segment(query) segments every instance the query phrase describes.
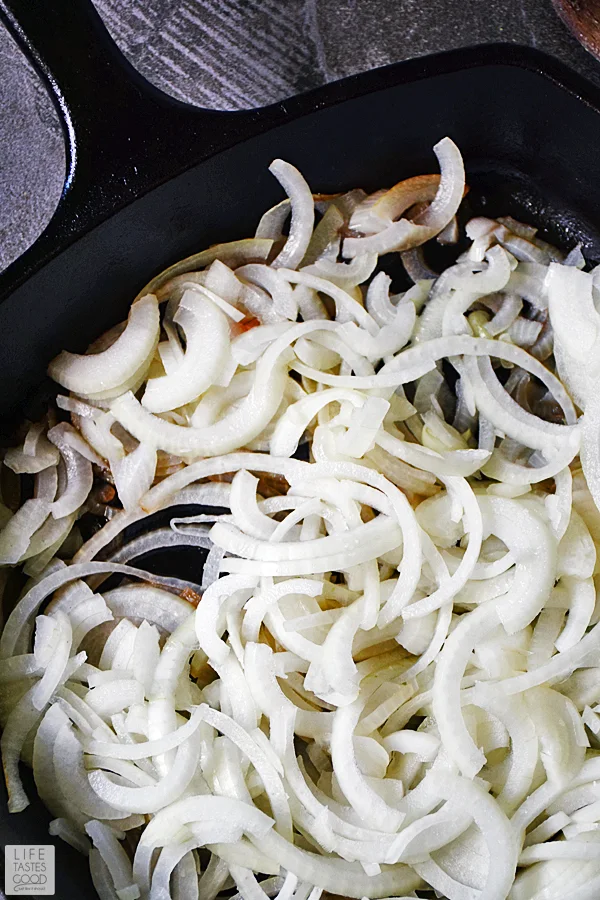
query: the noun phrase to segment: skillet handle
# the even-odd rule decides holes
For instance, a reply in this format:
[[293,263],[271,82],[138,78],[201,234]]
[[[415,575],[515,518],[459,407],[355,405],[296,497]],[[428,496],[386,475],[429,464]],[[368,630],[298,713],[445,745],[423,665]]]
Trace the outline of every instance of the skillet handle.
[[47,228],[33,246],[0,276],[0,293],[8,293],[58,251],[129,202],[224,147],[232,145],[253,131],[253,113],[232,113],[204,110],[179,102],[148,83],[123,56],[106,29],[91,0],[0,0],[0,16],[43,80],[56,108],[64,130],[66,150],[66,174],[62,198]]

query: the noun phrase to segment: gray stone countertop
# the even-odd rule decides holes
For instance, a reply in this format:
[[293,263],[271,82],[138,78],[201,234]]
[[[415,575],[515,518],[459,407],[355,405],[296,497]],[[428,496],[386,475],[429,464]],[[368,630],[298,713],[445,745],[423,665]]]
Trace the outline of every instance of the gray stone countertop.
[[[154,84],[180,99],[206,107],[229,109],[258,107],[341,77],[404,59],[453,48],[496,41],[508,41],[537,47],[559,58],[600,85],[600,64],[583,50],[558,19],[549,0],[381,0],[96,0],[96,6],[115,40],[132,63]],[[34,241],[51,216],[60,195],[64,176],[63,137],[53,108],[39,80],[6,31],[0,25],[0,271]]]

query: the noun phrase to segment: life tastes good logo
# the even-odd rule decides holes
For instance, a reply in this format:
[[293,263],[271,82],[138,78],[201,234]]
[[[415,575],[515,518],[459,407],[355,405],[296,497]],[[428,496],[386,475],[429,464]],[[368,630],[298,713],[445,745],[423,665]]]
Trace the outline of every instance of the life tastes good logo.
[[55,894],[55,849],[53,845],[5,845],[5,895],[32,896],[50,896]]

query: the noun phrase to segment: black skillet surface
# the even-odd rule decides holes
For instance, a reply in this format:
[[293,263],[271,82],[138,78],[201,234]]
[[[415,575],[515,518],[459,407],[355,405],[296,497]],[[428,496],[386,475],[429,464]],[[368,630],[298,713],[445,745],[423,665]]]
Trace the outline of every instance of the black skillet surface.
[[[214,242],[251,235],[262,211],[280,199],[280,189],[266,168],[277,155],[298,165],[315,191],[383,187],[411,174],[436,170],[430,147],[446,133],[458,143],[466,159],[472,212],[510,214],[541,226],[548,238],[568,248],[580,240],[588,257],[600,261],[600,182],[596,176],[600,151],[600,91],[556,61],[535,50],[509,45],[484,46],[413,60],[359,75],[257,111],[226,113],[196,109],[169,98],[146,82],[119,53],[89,0],[0,0],[0,14],[47,84],[63,123],[67,148],[67,172],[61,204],[41,238],[0,276],[0,410],[5,420],[34,407],[47,390],[43,376],[48,361],[61,349],[81,350],[104,329],[123,318],[130,301],[144,283],[167,265]],[[8,816],[0,796],[0,835],[3,843],[48,843],[48,815],[31,790],[32,806],[20,815]],[[57,841],[57,898],[94,898],[85,861],[74,851]]]

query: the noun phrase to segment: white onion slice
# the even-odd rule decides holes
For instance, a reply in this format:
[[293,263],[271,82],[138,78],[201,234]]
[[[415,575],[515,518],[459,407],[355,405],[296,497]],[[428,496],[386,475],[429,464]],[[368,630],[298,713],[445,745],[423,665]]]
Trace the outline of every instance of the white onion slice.
[[[29,591],[23,596],[9,617],[0,638],[0,659],[4,659],[11,655],[20,642],[24,639],[31,620],[45,599],[57,589],[68,583],[93,574],[105,574],[113,572],[118,572],[145,580],[148,574],[134,567],[113,563],[89,562],[62,568],[49,574],[37,583],[33,584]],[[153,580],[159,583],[166,581],[168,583],[170,579],[163,579],[159,576],[153,576]]]
[[78,831],[68,819],[59,817],[50,821],[48,830],[50,835],[59,837],[64,841],[84,855],[88,855],[90,848],[90,843],[88,839]]
[[[221,263],[216,259],[204,277],[204,284],[195,279],[189,283],[183,282],[182,286],[184,291],[189,288],[195,291],[211,301],[217,307],[225,313],[233,322],[238,323],[244,319],[244,313],[222,297],[219,292],[230,295],[232,299],[238,300],[243,288],[236,275],[224,266],[216,271],[215,266]],[[220,274],[225,269],[230,273],[222,279]],[[229,282],[230,276],[235,284]],[[214,289],[209,287],[214,283]],[[180,362],[183,354],[179,355]]]
[[257,842],[258,846],[285,868],[295,872],[298,877],[330,892],[341,891],[344,896],[359,899],[365,897],[397,896],[418,886],[420,880],[408,867],[400,865],[392,867],[385,867],[379,875],[366,875],[360,864],[350,863],[334,858],[320,856],[289,843],[274,832],[269,832]]
[[117,420],[141,442],[146,441],[167,452],[182,455],[208,456],[231,452],[248,443],[260,434],[271,420],[281,402],[283,394],[287,372],[285,363],[281,363],[273,369],[269,385],[264,387],[258,383],[258,375],[252,390],[240,408],[214,424],[205,428],[186,427],[174,424],[158,418],[146,411],[130,391],[113,402],[111,409]]
[[278,270],[265,265],[251,264],[239,268],[235,273],[240,277],[265,291],[271,298],[273,311],[278,317],[295,322],[298,314],[298,308],[296,298],[290,285]]
[[94,818],[110,820],[121,818],[122,813],[98,798],[89,785],[84,764],[84,751],[70,724],[67,719],[58,732],[54,749],[54,766],[58,787],[64,796],[70,798],[83,813]]
[[119,759],[134,760],[144,759],[151,756],[155,756],[177,747],[193,735],[203,719],[205,707],[201,706],[194,711],[190,720],[167,736],[154,741],[147,741],[136,744],[126,745],[92,740],[86,747],[86,752],[100,756]]
[[98,770],[90,773],[88,777],[90,785],[97,795],[111,806],[128,814],[136,812],[145,815],[156,812],[180,797],[194,778],[200,753],[200,744],[195,733],[179,744],[173,765],[169,773],[151,787],[128,787],[115,783],[108,775]]
[[569,615],[565,628],[555,642],[556,649],[561,652],[577,645],[583,639],[590,624],[594,609],[596,600],[594,583],[591,578],[582,580],[567,576],[562,578],[560,583],[567,591],[570,596]]
[[338,451],[344,455],[357,459],[361,458],[373,448],[384,419],[390,408],[390,404],[386,399],[375,397],[368,397],[363,406],[352,413],[349,426],[345,435],[339,439],[337,443]]
[[[86,697],[86,701],[93,710],[103,717],[111,716],[143,701],[144,695],[143,686],[132,679],[120,679],[92,688]],[[115,669],[117,666],[117,661],[115,661]]]
[[140,498],[150,489],[154,480],[157,461],[156,449],[149,443],[141,442],[135,450],[120,459],[112,460],[111,468],[117,492],[125,510],[135,510],[138,506]]
[[219,842],[219,826],[224,827],[231,833],[245,833],[263,840],[274,821],[256,808],[235,799],[221,796],[200,795],[187,797],[167,806],[156,815],[146,828],[139,842],[134,859],[134,877],[143,890],[149,887],[150,861],[154,848],[166,845],[181,827],[193,822],[195,826],[206,826],[204,843],[210,843],[213,835]]
[[278,421],[270,441],[270,451],[273,456],[291,456],[296,450],[304,432],[310,423],[320,411],[331,403],[347,402],[358,408],[364,404],[365,400],[358,392],[332,389],[311,394],[289,406]]
[[276,159],[271,163],[269,170],[278,180],[288,195],[291,203],[292,214],[289,234],[284,247],[273,262],[274,267],[281,267],[296,268],[302,260],[308,247],[312,233],[314,221],[314,204],[312,194],[309,187],[300,173],[294,166],[280,159]]
[[406,250],[421,244],[443,230],[453,218],[461,201],[464,189],[464,167],[461,155],[453,141],[446,137],[435,145],[434,149],[440,165],[441,175],[439,186],[435,199],[416,219],[414,223],[407,219],[402,219],[389,225],[385,230],[371,237],[359,238],[346,238],[344,242],[344,255],[351,257],[369,251],[374,251],[380,254],[395,250]]
[[403,613],[405,619],[425,615],[438,609],[458,593],[472,575],[480,553],[483,534],[483,523],[478,501],[468,483],[465,479],[452,476],[444,479],[449,497],[459,504],[460,514],[465,520],[465,531],[469,536],[467,549],[458,567],[451,577],[447,580],[434,592],[426,598],[416,601],[406,608]]
[[26,552],[34,534],[43,524],[50,513],[51,505],[48,501],[37,499],[31,499],[26,501],[8,521],[0,532],[0,564],[5,565],[14,565],[21,559]]
[[70,655],[73,637],[73,633],[69,619],[62,611],[57,610],[52,614],[57,626],[58,637],[52,657],[47,663],[43,676],[33,690],[31,700],[35,709],[42,710],[50,700],[54,692],[61,682]]
[[435,368],[435,364],[442,358],[462,355],[471,356],[495,357],[519,366],[542,380],[564,410],[568,424],[574,423],[576,418],[572,401],[558,379],[536,359],[520,348],[502,341],[495,341],[463,335],[451,335],[430,340],[404,350],[381,368],[377,374],[369,376],[334,375],[318,371],[299,363],[294,364],[294,368],[321,383],[335,387],[356,388],[361,390],[374,388],[393,387],[416,380]]
[[157,413],[183,406],[203,393],[218,377],[229,346],[229,326],[225,315],[211,300],[194,290],[186,290],[180,300],[174,320],[183,329],[186,339],[186,350],[183,360],[174,372],[158,378],[149,379],[142,401],[143,406],[151,412]]
[[469,614],[460,623],[447,640],[437,662],[433,690],[433,707],[441,738],[447,750],[463,774],[469,778],[473,778],[486,762],[484,754],[474,744],[465,724],[461,708],[460,683],[470,655],[477,643],[492,633],[499,623],[495,601],[488,601]]
[[[462,812],[472,815],[481,831],[488,849],[489,857],[489,868],[481,895],[492,900],[501,900],[507,896],[514,879],[517,864],[518,848],[508,820],[485,790],[475,782],[455,776],[437,774],[432,777],[432,782],[441,797],[458,806]],[[426,867],[416,866],[419,871],[427,871]]]
[[[58,463],[59,457],[57,449],[48,441],[42,425],[31,425],[22,447],[9,449],[4,456],[4,464],[17,474],[33,474],[41,472]],[[34,440],[30,440],[33,436]]]
[[337,262],[324,257],[317,260],[314,264],[303,267],[301,271],[316,275],[342,287],[351,287],[361,284],[367,280],[373,272],[377,264],[377,254],[367,253],[355,257],[350,263]]
[[65,467],[67,478],[66,488],[52,505],[51,512],[54,518],[59,519],[76,512],[83,504],[87,498],[93,486],[93,473],[90,461],[71,446],[67,439],[68,425],[62,424],[55,427],[48,432],[48,437],[59,449]]
[[553,328],[556,359],[559,375],[577,403],[583,410],[600,373],[596,359],[596,350],[600,333],[600,316],[594,305],[592,295],[592,278],[589,273],[581,272],[573,267],[551,263],[547,273],[545,284],[548,294],[550,320]]
[[95,848],[97,849],[110,873],[113,884],[119,900],[136,900],[140,895],[139,888],[133,884],[133,875],[131,863],[125,851],[114,835],[111,829],[101,822],[97,821],[91,821],[86,824],[86,831],[92,840]]
[[359,699],[349,705],[338,708],[333,718],[331,743],[332,763],[342,791],[357,813],[368,827],[380,829],[385,832],[397,832],[405,816],[393,808],[380,797],[369,785],[360,772],[356,759],[353,741],[353,735],[365,702]]
[[282,275],[291,283],[303,285],[325,294],[330,297],[336,303],[336,318],[341,321],[354,320],[370,334],[377,334],[378,328],[376,323],[360,303],[346,291],[324,278],[316,276],[304,271],[295,272],[288,268],[280,270]]
[[286,795],[278,773],[275,769],[271,760],[266,754],[256,739],[261,732],[257,729],[254,736],[246,731],[229,717],[220,712],[210,709],[205,709],[204,720],[227,736],[251,762],[263,782],[269,800],[277,831],[289,840],[292,836],[292,822]]
[[164,631],[171,633],[186,620],[191,611],[190,604],[176,595],[148,585],[141,585],[132,584],[113,589],[103,594],[105,602],[115,617],[124,616],[130,618],[140,617],[155,624]]
[[404,441],[381,430],[376,437],[376,443],[389,453],[409,464],[439,476],[457,476],[468,477],[486,464],[490,454],[485,450],[456,450],[439,453],[431,449]]
[[100,353],[85,355],[76,355],[66,352],[61,353],[49,366],[49,373],[52,378],[67,389],[83,395],[105,396],[130,380],[145,372],[158,341],[159,333],[159,321],[158,304],[155,296],[149,294],[132,304],[125,330],[109,348]]

